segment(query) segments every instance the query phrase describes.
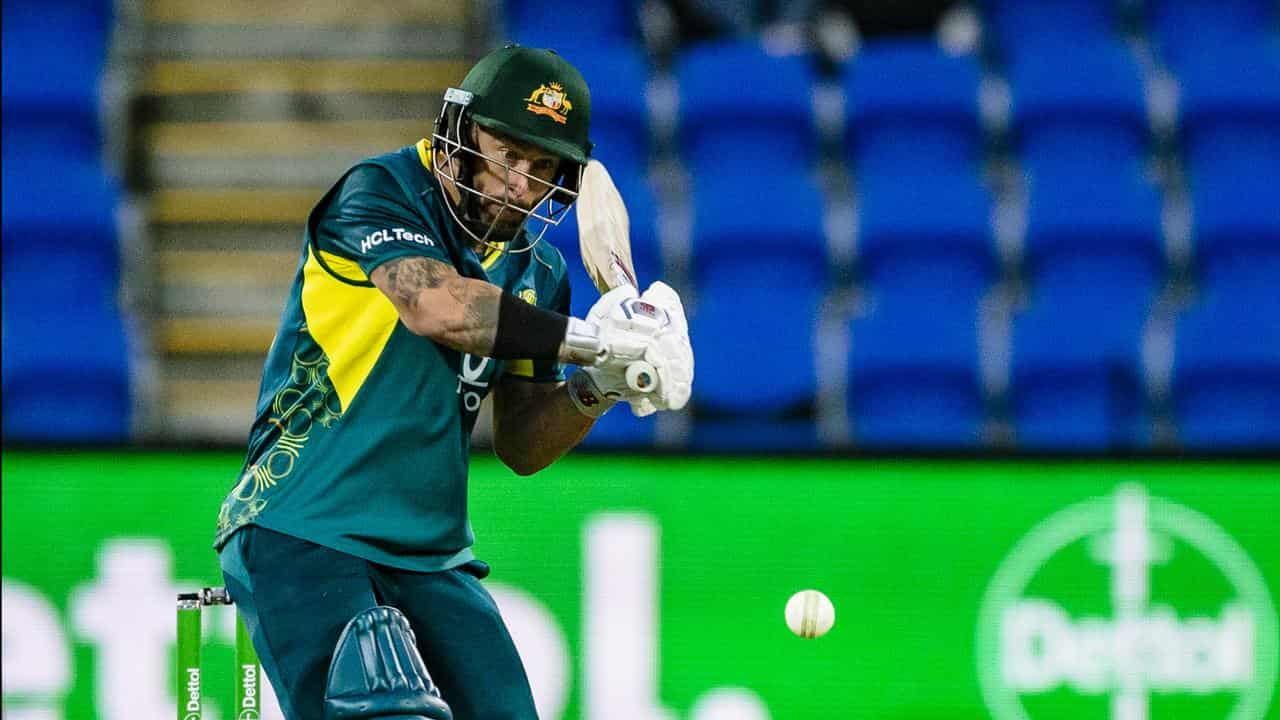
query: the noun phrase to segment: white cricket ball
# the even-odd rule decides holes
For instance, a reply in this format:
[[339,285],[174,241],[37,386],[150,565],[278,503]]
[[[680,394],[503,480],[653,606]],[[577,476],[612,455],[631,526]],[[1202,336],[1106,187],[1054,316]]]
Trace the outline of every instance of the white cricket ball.
[[827,633],[834,624],[835,614],[833,605],[828,597],[818,590],[808,589],[796,593],[790,597],[785,608],[785,619],[788,627],[796,635],[803,638],[817,638]]

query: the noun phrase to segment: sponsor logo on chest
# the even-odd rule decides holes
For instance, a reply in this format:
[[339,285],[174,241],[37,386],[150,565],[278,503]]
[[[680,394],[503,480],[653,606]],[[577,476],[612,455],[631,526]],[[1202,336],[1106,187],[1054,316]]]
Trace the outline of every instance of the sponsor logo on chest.
[[396,241],[409,242],[421,245],[435,247],[436,243],[432,238],[424,234],[411,232],[403,228],[389,228],[375,231],[364,238],[360,247],[362,253],[367,253],[372,249],[386,243]]

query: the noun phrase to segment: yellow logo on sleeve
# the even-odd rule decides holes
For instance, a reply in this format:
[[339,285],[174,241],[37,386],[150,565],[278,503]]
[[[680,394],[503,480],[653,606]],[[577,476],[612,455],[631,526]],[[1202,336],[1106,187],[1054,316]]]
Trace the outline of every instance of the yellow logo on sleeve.
[[536,291],[531,288],[525,288],[516,293],[517,297],[531,305],[536,305],[537,299]]
[[573,109],[573,105],[565,95],[562,86],[558,83],[553,82],[549,84],[542,84],[525,99],[528,111],[533,113],[550,117],[558,123],[564,125],[567,121],[566,114]]

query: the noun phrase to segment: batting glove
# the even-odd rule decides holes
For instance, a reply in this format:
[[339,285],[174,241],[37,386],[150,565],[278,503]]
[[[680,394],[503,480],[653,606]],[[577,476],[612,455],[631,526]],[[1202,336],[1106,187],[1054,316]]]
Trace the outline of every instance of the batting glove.
[[601,296],[588,313],[585,322],[597,329],[602,349],[594,364],[581,366],[568,380],[569,394],[575,405],[583,414],[593,417],[600,417],[619,400],[642,396],[648,393],[632,390],[626,379],[626,370],[633,363],[646,359],[659,332],[670,324],[664,311],[639,298],[636,289],[630,286],[620,286]]
[[658,309],[665,318],[665,322],[652,339],[643,358],[654,367],[659,380],[653,391],[636,397],[629,397],[634,415],[643,416],[661,410],[679,410],[685,407],[691,395],[694,367],[694,361],[683,304],[674,289],[662,282],[654,282],[639,299]]

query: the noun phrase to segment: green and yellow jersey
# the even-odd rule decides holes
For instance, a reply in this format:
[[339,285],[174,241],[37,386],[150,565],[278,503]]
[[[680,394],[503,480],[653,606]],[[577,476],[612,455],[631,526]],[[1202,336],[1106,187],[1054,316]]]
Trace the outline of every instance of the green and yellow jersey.
[[503,361],[462,353],[410,332],[400,321],[393,305],[367,278],[378,265],[403,256],[423,256],[449,263],[463,276],[485,280],[541,307],[568,314],[570,298],[563,257],[545,241],[527,252],[476,254],[468,237],[455,226],[430,167],[430,147],[423,142],[358,163],[321,199],[308,218],[299,267],[266,363],[245,462],[238,482],[221,506],[214,545],[219,549],[239,527],[255,524],[390,566],[422,571],[444,570],[470,561],[473,538],[467,511],[469,440],[481,403],[496,379],[507,373],[534,382],[563,381],[564,368],[555,362]]

